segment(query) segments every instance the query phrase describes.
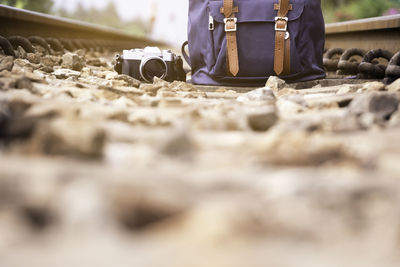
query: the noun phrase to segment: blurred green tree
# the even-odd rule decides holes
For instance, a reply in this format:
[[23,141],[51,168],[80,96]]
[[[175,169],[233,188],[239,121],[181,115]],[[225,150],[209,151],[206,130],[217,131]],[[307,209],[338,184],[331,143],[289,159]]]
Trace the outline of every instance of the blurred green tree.
[[17,2],[17,0],[0,0],[0,4],[2,4],[10,6],[16,6]]
[[50,13],[53,6],[53,0],[0,0],[0,4],[3,4],[16,7],[30,10],[45,13]]
[[398,10],[400,13],[400,0],[322,0],[322,6],[326,22],[331,22],[372,17],[380,16],[390,9]]
[[90,7],[86,7],[79,1],[74,11],[70,12],[65,9],[61,8],[54,11],[55,14],[60,16],[67,17],[73,19],[79,20],[102,25],[112,27],[126,31],[128,33],[134,34],[140,36],[148,36],[151,32],[150,23],[142,20],[138,18],[126,21],[120,18],[115,5],[114,1],[109,1],[107,5],[102,8]]

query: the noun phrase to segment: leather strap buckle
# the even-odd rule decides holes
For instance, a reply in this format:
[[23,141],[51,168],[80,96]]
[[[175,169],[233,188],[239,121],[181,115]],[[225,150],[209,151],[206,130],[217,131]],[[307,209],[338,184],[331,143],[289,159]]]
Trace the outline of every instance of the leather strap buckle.
[[[288,17],[281,17],[277,16],[276,18],[275,16],[275,31],[281,31],[285,32],[287,31]],[[284,21],[285,23],[285,27],[283,28],[278,28],[277,22],[279,21]]]
[[[236,32],[237,30],[237,18],[235,17],[233,18],[224,18],[225,28],[225,32]],[[228,23],[230,22],[233,22],[234,27],[232,28],[227,27],[229,26]]]

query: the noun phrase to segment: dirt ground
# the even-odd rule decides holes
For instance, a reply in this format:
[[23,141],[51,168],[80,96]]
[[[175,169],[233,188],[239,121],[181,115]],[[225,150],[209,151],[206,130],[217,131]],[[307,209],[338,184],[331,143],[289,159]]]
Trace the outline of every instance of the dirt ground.
[[246,92],[242,89],[197,87],[181,82],[169,83],[159,80],[147,85],[112,70],[113,55],[81,51],[57,56],[24,53],[20,48],[17,59],[0,55],[0,267],[122,266],[275,267],[353,267],[400,266],[400,114],[398,110],[400,95],[400,79],[388,86],[376,81],[355,81],[314,84],[313,88],[299,90],[275,77],[270,78],[265,87]]

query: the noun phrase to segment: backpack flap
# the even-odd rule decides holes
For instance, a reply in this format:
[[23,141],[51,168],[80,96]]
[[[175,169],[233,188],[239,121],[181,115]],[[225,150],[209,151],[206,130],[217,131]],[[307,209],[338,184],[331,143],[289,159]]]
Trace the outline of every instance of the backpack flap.
[[[257,1],[237,1],[239,13],[236,13],[237,25],[237,40],[239,63],[239,72],[237,77],[246,77],[263,80],[268,76],[272,75],[276,75],[274,70],[275,30],[275,19],[277,12],[274,8],[275,1],[255,0]],[[210,32],[210,45],[214,52],[215,57],[209,74],[217,79],[228,79],[235,78],[227,75],[226,56],[226,44],[224,16],[221,12],[221,7],[223,4],[223,0],[218,1],[210,1],[209,6],[210,14],[214,19],[214,30]],[[290,69],[295,73],[301,72],[302,68],[297,59],[297,54],[295,50],[295,40],[299,33],[300,24],[298,21],[304,9],[304,1],[297,1],[292,4],[292,9],[288,14],[288,30],[293,48],[291,52],[292,57]]]
[[[238,10],[234,14],[236,26],[236,38],[239,69],[237,75],[232,75],[229,70],[229,61],[227,64],[227,47],[226,18],[223,10],[224,0],[210,0],[205,11],[205,27],[197,31],[208,31],[206,38],[199,40],[207,50],[202,52],[205,65],[201,69],[202,75],[196,75],[196,69],[193,70],[192,80],[196,83],[211,84],[233,84],[237,83],[250,84],[262,84],[272,75],[277,75],[288,81],[296,81],[323,78],[325,74],[322,65],[322,58],[324,42],[324,24],[319,0],[290,0],[290,7],[282,24],[286,30],[283,35],[282,46],[290,51],[290,58],[282,57],[281,68],[285,60],[287,72],[277,70],[277,57],[276,48],[277,38],[276,17],[278,17],[279,0],[248,0],[234,1],[234,6]],[[200,51],[190,50],[191,56]],[[213,27],[208,27],[211,21]],[[194,30],[192,26],[189,30]],[[289,48],[286,44],[290,44]]]

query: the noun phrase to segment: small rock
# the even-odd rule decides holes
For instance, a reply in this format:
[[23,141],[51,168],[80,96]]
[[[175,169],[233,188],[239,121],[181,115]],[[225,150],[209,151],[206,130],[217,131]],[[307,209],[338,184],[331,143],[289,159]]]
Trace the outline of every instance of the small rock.
[[67,53],[63,55],[62,60],[62,67],[64,68],[68,68],[72,70],[79,71],[81,71],[85,65],[85,61],[83,58],[76,54],[72,53]]
[[29,60],[23,59],[18,58],[14,60],[14,64],[19,66],[23,68],[24,70],[29,69],[33,70],[32,71],[37,68],[41,66],[39,65],[33,64],[28,61]]
[[400,92],[400,78],[398,79],[386,87],[386,89],[390,92]]
[[175,81],[168,85],[171,90],[187,92],[194,92],[198,91],[196,87],[194,85],[186,83],[186,82],[179,81]]
[[41,57],[43,55],[47,55],[48,53],[47,49],[43,47],[40,45],[33,44],[33,46],[35,50],[36,52],[37,50],[37,55],[38,53]]
[[127,85],[127,83],[125,81],[121,80],[106,80],[106,81],[102,83],[102,85],[112,87],[126,87]]
[[318,135],[314,136],[310,136],[310,133],[304,132],[290,131],[288,132],[281,132],[277,133],[271,132],[265,143],[260,143],[258,146],[261,152],[259,158],[261,162],[268,164],[302,166],[319,166],[324,163],[332,161],[348,161],[353,160],[351,153],[346,148],[345,144],[332,138],[323,137]]
[[103,72],[104,75],[105,73],[105,77],[103,77],[107,80],[112,80],[117,79],[115,78],[119,75],[118,74],[117,72],[110,71],[106,71],[108,72]]
[[40,63],[45,66],[49,67],[53,67],[57,65],[59,65],[60,61],[59,57],[51,56],[47,55],[40,58]]
[[344,116],[342,116],[323,118],[321,123],[321,127],[324,131],[329,132],[339,133],[343,133],[362,130],[364,128],[365,128],[360,121],[356,116],[348,116],[348,114],[344,114]]
[[381,82],[380,82],[374,81],[376,82],[368,82],[363,84],[361,88],[356,91],[360,93],[363,92],[370,92],[383,91],[385,89],[385,85]]
[[126,82],[128,86],[133,87],[139,88],[139,87],[141,83],[140,81],[129,76],[124,74],[119,74],[121,75],[118,75],[113,79],[117,80],[121,80]]
[[0,77],[11,77],[12,76],[12,72],[11,72],[7,70],[2,70],[4,71],[0,71]]
[[114,100],[114,105],[116,105],[118,107],[127,108],[131,107],[135,107],[138,105],[134,101],[124,96],[121,97],[115,101]]
[[180,132],[173,135],[172,136],[163,146],[161,150],[163,154],[174,157],[189,157],[193,150],[193,144],[191,139],[187,133],[185,132]]
[[26,89],[31,90],[33,89],[33,85],[31,81],[28,77],[24,76],[25,77],[18,78],[15,82],[13,87],[17,89]]
[[177,93],[173,91],[172,91],[168,88],[162,88],[157,91],[157,97],[163,98],[170,97],[176,97],[177,95]]
[[329,109],[339,108],[340,107],[338,101],[338,99],[326,97],[325,98],[321,97],[322,98],[311,99],[306,101],[306,104],[307,108],[312,109],[320,110]]
[[182,100],[174,98],[166,98],[168,99],[163,99],[158,103],[158,107],[163,108],[180,107],[184,106],[183,105]]
[[400,111],[397,111],[397,112],[393,114],[389,123],[389,126],[394,127],[399,127],[400,125]]
[[124,96],[132,100],[136,100],[137,97],[143,95],[144,91],[141,90],[136,88],[124,87],[113,87],[101,85],[97,87],[102,91],[99,95],[100,97],[112,100],[118,99],[119,97]]
[[193,120],[193,126],[198,129],[209,131],[242,131],[249,130],[246,113],[241,109],[235,109],[229,106],[222,105],[222,106],[211,109],[200,109],[189,111],[189,113]]
[[19,45],[16,51],[16,56],[19,58],[23,59],[27,59],[27,54],[25,50],[20,46]]
[[113,79],[119,74],[114,71],[110,71],[106,70],[108,71],[99,71],[93,72],[94,75],[99,78],[104,79]]
[[250,113],[247,117],[248,121],[248,125],[250,126],[252,130],[257,131],[266,131],[272,127],[278,120],[278,116],[277,116],[275,108],[269,108],[271,109],[266,109]]
[[[0,129],[4,129],[6,126],[6,124],[9,119],[10,115],[10,111],[8,106],[6,102],[2,101],[0,101]],[[3,130],[0,130],[0,136],[1,134]]]
[[290,86],[287,85],[285,81],[275,76],[271,76],[266,83],[265,87],[271,88],[275,96],[277,96],[279,91],[285,88],[289,88]]
[[74,52],[74,53],[81,57],[84,57],[85,56],[87,52],[86,49],[79,49],[75,51]]
[[170,220],[182,214],[188,204],[188,201],[182,201],[184,198],[184,194],[180,193],[182,191],[175,188],[172,190],[161,183],[149,186],[142,182],[137,182],[133,179],[128,182],[115,182],[107,188],[111,214],[115,216],[116,219],[125,229],[133,231],[141,231],[163,222]]
[[39,68],[39,70],[44,71],[42,72],[50,73],[54,72],[54,68],[50,66],[41,66],[43,67]]
[[362,113],[364,114],[360,114],[357,118],[358,124],[359,124],[361,129],[368,129],[374,126],[378,122],[379,124],[380,120],[377,120],[374,114],[372,113]]
[[274,91],[275,98],[276,97],[278,98],[291,95],[298,95],[299,93],[299,91],[291,88],[284,88],[280,90],[275,93]]
[[45,83],[45,75],[40,71],[36,70],[32,72],[27,71],[25,72],[25,76],[33,82],[41,83]]
[[139,88],[140,89],[144,91],[146,91],[144,92],[151,96],[156,96],[159,89],[163,87],[161,85],[147,84],[141,84]]
[[87,78],[85,77],[89,77],[93,75],[93,73],[92,69],[88,67],[84,67],[81,72],[81,76]]
[[74,71],[69,69],[57,69],[51,74],[53,74],[59,79],[66,79],[70,77],[76,77],[76,78],[80,76],[82,74],[78,71]]
[[336,93],[336,94],[341,95],[345,94],[354,93],[358,90],[358,87],[357,87],[353,85],[347,84],[343,84],[345,85],[340,86],[340,88]]
[[289,100],[284,98],[277,99],[276,106],[279,112],[279,116],[282,117],[289,117],[296,114],[304,112],[308,110],[304,105],[297,103],[299,102]]
[[198,92],[182,92],[179,94],[185,98],[207,98],[207,94],[206,93],[201,91],[196,91]]
[[26,59],[30,60],[28,61],[34,64],[39,64],[41,60],[41,55],[37,53],[27,53],[27,55]]
[[89,87],[81,83],[75,83],[75,86],[78,88],[87,88]]
[[0,59],[0,72],[4,70],[11,71],[14,65],[14,58],[11,56],[7,56]]
[[88,65],[99,67],[107,67],[107,63],[106,62],[102,62],[99,58],[91,58],[93,59],[88,59],[86,63]]
[[265,87],[263,88],[256,89],[238,97],[237,100],[239,102],[246,103],[244,102],[259,101],[274,101],[275,99],[275,97],[270,87]]
[[26,116],[25,113],[31,104],[26,102],[25,101],[22,96],[18,96],[17,94],[13,94],[15,98],[7,102],[0,102],[0,138],[3,139],[11,140],[30,137],[34,128],[39,119],[38,117]]
[[66,81],[75,82],[79,79],[75,76],[70,76],[72,77],[68,77],[66,80]]
[[99,86],[98,88],[101,91],[95,94],[98,98],[101,98],[109,100],[117,100],[117,99],[122,96],[118,93],[114,91],[112,87],[103,86]]
[[43,122],[39,124],[32,141],[32,148],[33,148],[40,152],[52,155],[60,155],[84,158],[98,158],[102,156],[104,146],[106,137],[105,132],[92,121],[75,119],[63,119],[55,119],[48,122]]
[[52,118],[62,116],[72,116],[76,114],[77,113],[75,109],[69,105],[67,104],[53,103],[49,103],[43,102],[45,103],[40,103],[33,105],[26,110],[25,115],[26,116],[34,117],[47,118]]
[[165,87],[169,87],[170,85],[170,83],[164,80],[157,77],[154,77],[153,81],[153,85],[156,86]]
[[349,106],[349,110],[350,114],[354,114],[355,115],[360,116],[366,113],[370,113],[373,114],[375,119],[379,121],[385,120],[389,118],[392,114],[398,110],[399,104],[399,100],[396,95],[392,94],[384,93],[374,93],[368,94],[358,96],[353,99]]

